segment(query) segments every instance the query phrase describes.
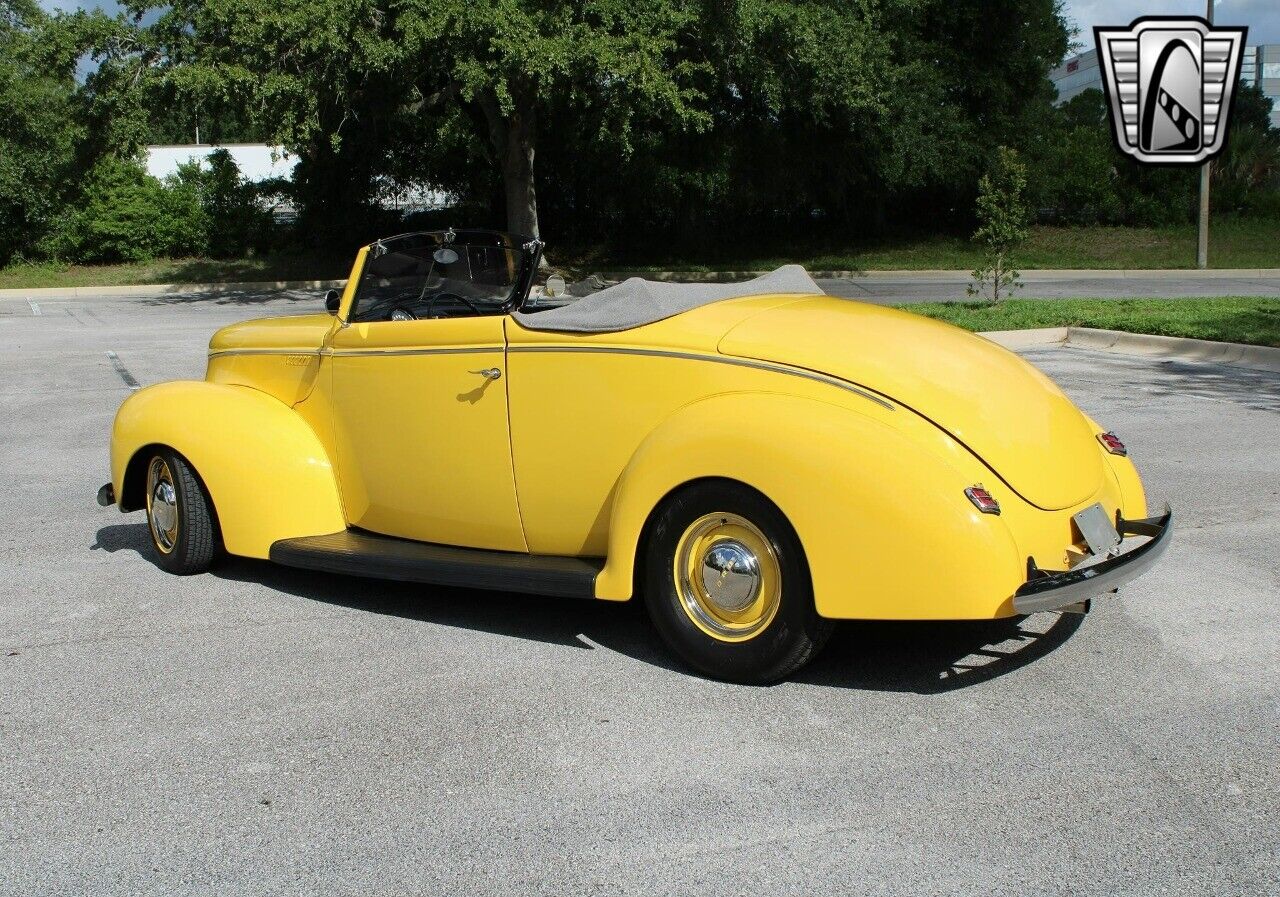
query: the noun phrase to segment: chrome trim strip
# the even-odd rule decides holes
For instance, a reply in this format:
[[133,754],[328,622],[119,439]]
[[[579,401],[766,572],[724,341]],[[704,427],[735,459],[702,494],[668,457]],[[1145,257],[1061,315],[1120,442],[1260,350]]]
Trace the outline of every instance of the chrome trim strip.
[[665,350],[602,346],[511,346],[507,348],[509,353],[542,352],[613,354],[662,357],[709,362],[762,370],[804,378],[849,391],[878,404],[889,410],[895,410],[896,406],[880,396],[842,379],[801,368],[758,360]]
[[319,349],[231,349],[208,353],[210,357],[241,355],[308,355],[354,357],[476,354],[496,352],[525,353],[576,353],[630,355],[700,361],[743,367],[800,377],[852,392],[889,410],[895,410],[896,406],[880,396],[845,380],[805,369],[759,360],[665,350],[602,346],[564,346],[542,345],[505,347],[495,345],[474,347],[382,349],[335,349],[327,347]]
[[322,354],[338,357],[397,356],[432,355],[453,355],[504,352],[506,347],[499,345],[493,346],[465,347],[431,348],[377,349],[330,349],[322,350]]
[[349,357],[366,356],[439,355],[472,354],[504,351],[504,347],[499,345],[492,346],[456,348],[416,348],[394,349],[339,349],[325,348],[287,349],[276,348],[264,349],[250,348],[221,350],[208,353],[210,358],[223,356],[246,355],[273,355],[290,356],[305,355]]
[[289,356],[306,355],[318,355],[322,354],[320,350],[313,348],[240,348],[212,351],[208,353],[210,358],[226,356],[247,355],[285,355]]

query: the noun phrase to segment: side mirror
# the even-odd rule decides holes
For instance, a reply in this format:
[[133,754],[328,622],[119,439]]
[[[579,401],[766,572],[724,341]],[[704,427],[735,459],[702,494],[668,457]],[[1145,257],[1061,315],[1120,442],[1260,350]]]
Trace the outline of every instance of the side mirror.
[[329,289],[325,295],[325,306],[328,312],[335,315],[338,313],[342,295],[340,291],[336,289]]

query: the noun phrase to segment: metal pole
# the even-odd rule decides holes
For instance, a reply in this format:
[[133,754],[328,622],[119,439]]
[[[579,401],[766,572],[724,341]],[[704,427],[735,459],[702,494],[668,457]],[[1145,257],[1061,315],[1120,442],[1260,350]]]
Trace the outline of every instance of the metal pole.
[[[1206,269],[1208,264],[1209,203],[1210,199],[1210,173],[1211,163],[1205,162],[1201,167],[1200,175],[1199,218],[1197,256],[1197,268]],[[1213,20],[1214,4],[1213,0],[1208,0],[1206,18],[1211,26]],[[1225,126],[1225,121],[1220,121],[1219,127]]]

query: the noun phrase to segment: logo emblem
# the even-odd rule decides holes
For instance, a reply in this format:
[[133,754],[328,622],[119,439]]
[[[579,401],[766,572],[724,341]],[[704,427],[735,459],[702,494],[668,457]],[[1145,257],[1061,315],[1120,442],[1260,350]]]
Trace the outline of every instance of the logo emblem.
[[1126,28],[1094,27],[1096,42],[1114,135],[1118,149],[1143,163],[1155,165],[1195,165],[1216,157],[1223,149],[1247,31],[1244,27],[1214,27],[1201,18],[1141,17]]

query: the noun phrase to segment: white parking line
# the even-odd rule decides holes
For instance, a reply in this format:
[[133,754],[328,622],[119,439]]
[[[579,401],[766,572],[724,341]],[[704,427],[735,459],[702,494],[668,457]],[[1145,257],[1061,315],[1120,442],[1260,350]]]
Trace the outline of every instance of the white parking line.
[[42,312],[40,307],[38,303],[33,300],[28,300],[28,303],[31,309],[34,316],[42,316]]
[[127,387],[131,390],[136,391],[141,386],[120,360],[116,352],[109,350],[105,354],[110,360],[115,370]]

